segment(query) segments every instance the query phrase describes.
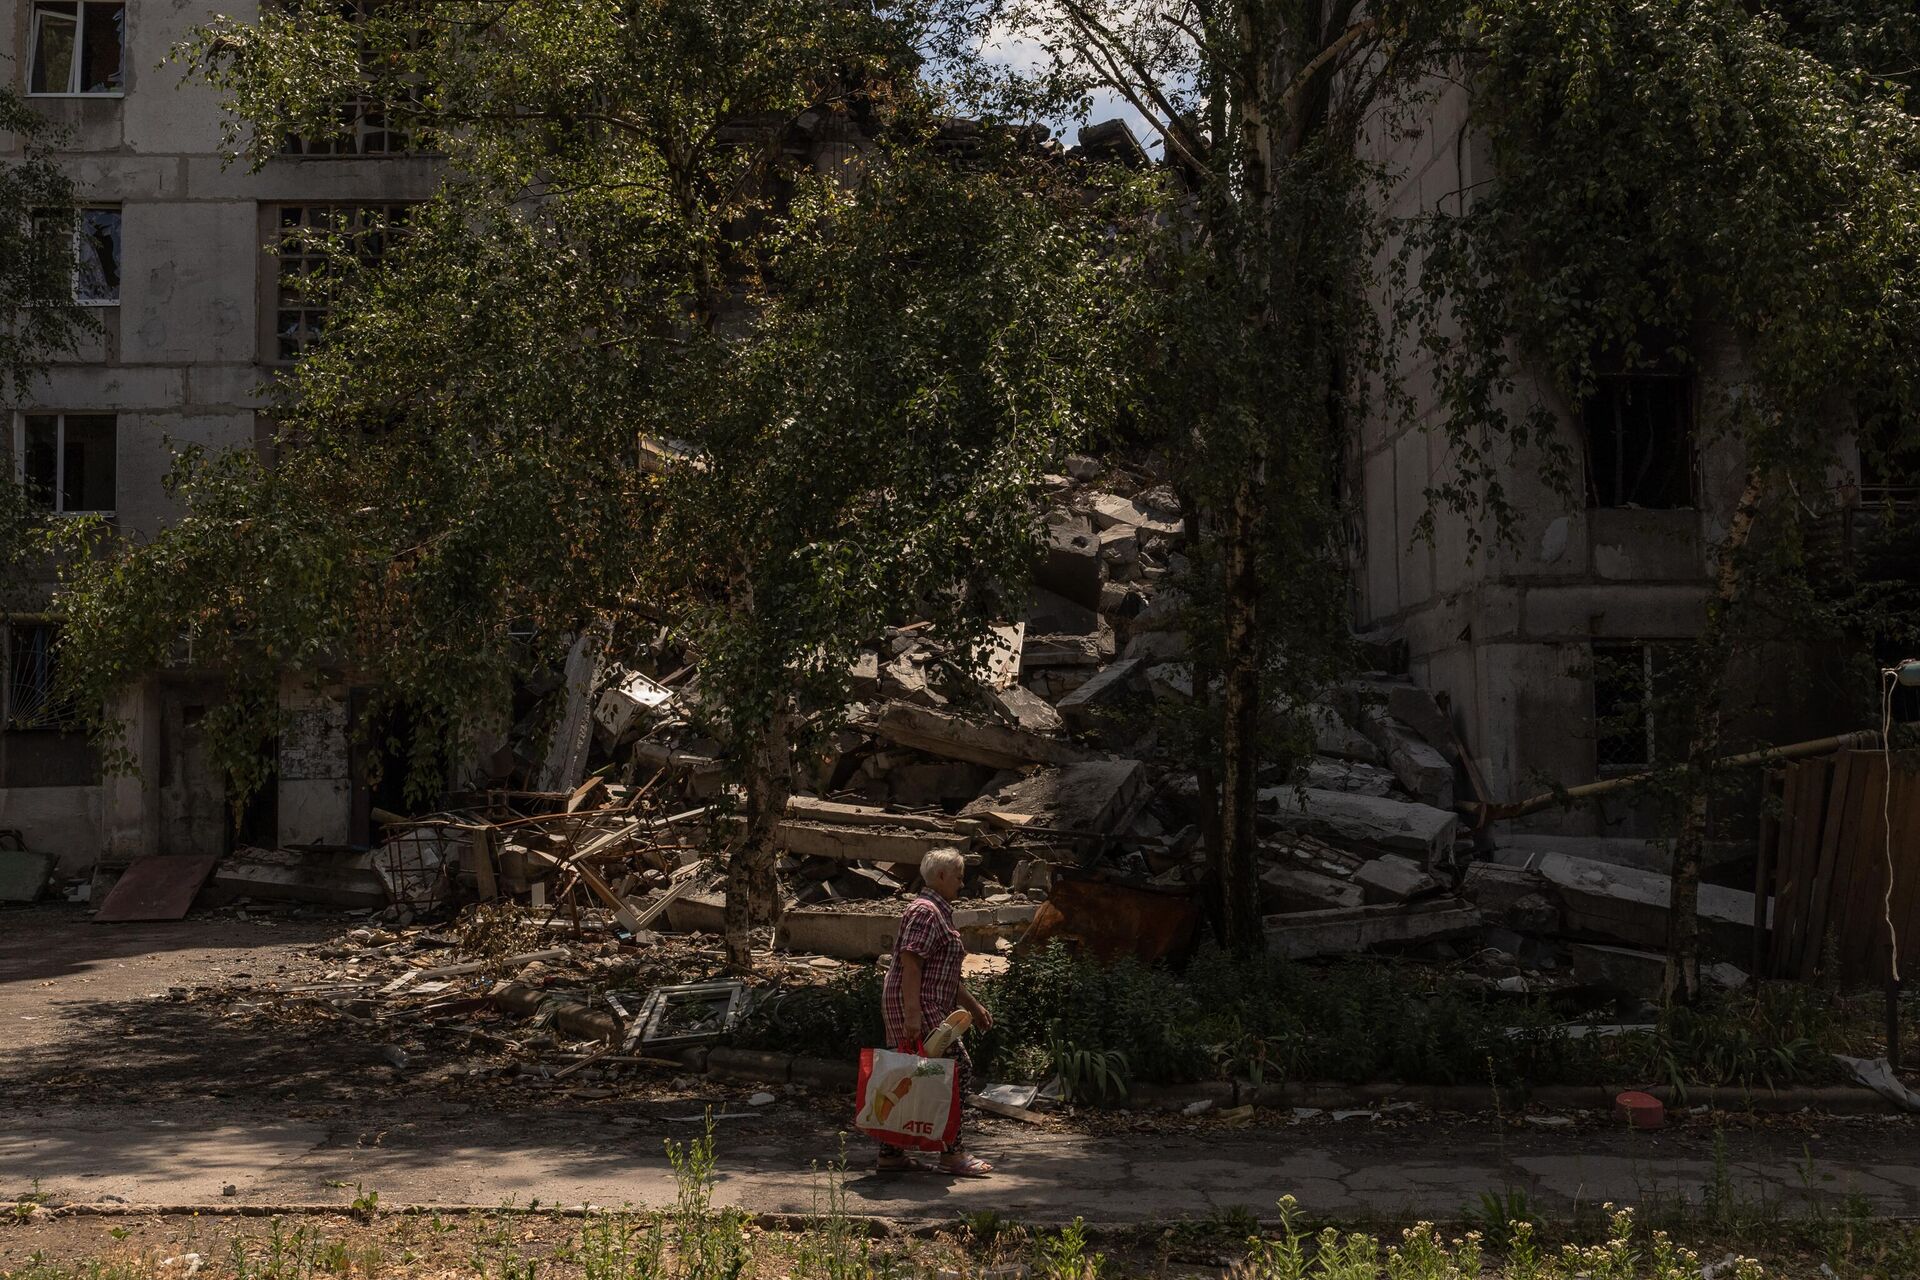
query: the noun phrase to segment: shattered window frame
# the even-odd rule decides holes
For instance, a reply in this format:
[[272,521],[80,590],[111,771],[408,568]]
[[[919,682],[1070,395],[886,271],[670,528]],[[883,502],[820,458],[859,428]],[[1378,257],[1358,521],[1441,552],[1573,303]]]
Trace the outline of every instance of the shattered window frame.
[[1697,510],[1699,494],[1694,377],[1685,370],[1659,369],[1598,374],[1594,391],[1580,407],[1588,507],[1594,509]]
[[[391,104],[364,92],[354,94],[338,105],[335,127],[326,134],[289,134],[282,138],[279,153],[290,158],[325,159],[431,155],[408,131],[393,124]],[[363,21],[393,0],[340,0],[341,15],[354,22]],[[416,103],[424,92],[424,85],[415,85],[408,94]]]
[[416,201],[320,202],[265,205],[269,222],[266,236],[272,259],[266,278],[272,293],[262,313],[268,324],[262,342],[262,362],[289,368],[323,336],[329,308],[324,298],[303,290],[302,282],[324,280],[334,257],[320,238],[346,230],[353,239],[357,258],[363,266],[375,266],[384,255],[391,235],[404,225]]
[[[124,98],[127,67],[126,27],[128,4],[103,0],[36,0],[29,8],[27,36],[28,60],[26,90],[28,97],[55,98],[65,97]],[[97,37],[101,24],[112,24],[111,67],[102,78],[88,79],[88,68],[105,69],[100,59],[109,52],[109,46]],[[63,24],[68,26],[63,51],[56,30]],[[55,76],[54,58],[64,61]],[[52,87],[51,82],[57,78],[60,87]]]

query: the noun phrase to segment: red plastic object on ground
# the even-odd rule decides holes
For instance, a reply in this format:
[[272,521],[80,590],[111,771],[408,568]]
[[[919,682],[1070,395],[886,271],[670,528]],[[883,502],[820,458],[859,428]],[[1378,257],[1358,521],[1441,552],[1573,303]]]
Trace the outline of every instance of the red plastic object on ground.
[[1665,1118],[1664,1106],[1660,1100],[1647,1093],[1638,1091],[1628,1091],[1618,1094],[1615,1100],[1615,1116],[1627,1122],[1630,1127],[1640,1129],[1657,1129],[1663,1127]]

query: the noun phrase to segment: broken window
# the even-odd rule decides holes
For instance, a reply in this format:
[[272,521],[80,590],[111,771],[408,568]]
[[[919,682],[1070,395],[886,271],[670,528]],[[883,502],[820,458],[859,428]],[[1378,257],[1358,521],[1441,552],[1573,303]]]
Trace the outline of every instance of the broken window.
[[1692,381],[1685,373],[1602,374],[1584,407],[1589,505],[1600,508],[1680,509],[1695,506]]
[[[393,111],[388,103],[366,92],[355,93],[337,106],[335,126],[318,133],[288,135],[282,143],[282,154],[310,157],[399,155],[417,150],[416,144],[400,118],[407,108],[417,108],[420,97],[419,86],[407,86],[400,114]],[[340,0],[341,15],[350,21],[361,21],[386,4],[389,0]]]
[[4,648],[6,680],[0,687],[0,765],[0,787],[92,785],[99,780],[98,761],[77,710],[57,684],[57,627],[50,624],[14,624],[0,628],[0,647]]
[[276,232],[277,260],[273,358],[283,362],[295,361],[322,335],[328,307],[327,295],[343,262],[338,255],[343,252],[363,266],[376,265],[385,252],[391,233],[404,224],[410,206],[404,204],[290,205],[278,207]]
[[[119,305],[121,289],[122,218],[120,208],[112,206],[88,206],[74,212],[71,230],[72,246],[72,294],[74,301],[83,305]],[[51,254],[60,250],[59,238],[68,233],[63,228],[63,216],[47,212],[34,215],[34,232],[44,251]]]
[[1597,773],[1639,770],[1677,762],[1685,756],[1688,738],[1684,685],[1691,644],[1680,641],[1595,643],[1591,648]]
[[20,447],[21,478],[29,496],[41,510],[54,514],[113,513],[117,501],[117,418],[111,414],[28,413],[22,416]]
[[41,0],[32,6],[30,41],[29,93],[37,95],[119,94],[124,90],[125,3],[111,3]]

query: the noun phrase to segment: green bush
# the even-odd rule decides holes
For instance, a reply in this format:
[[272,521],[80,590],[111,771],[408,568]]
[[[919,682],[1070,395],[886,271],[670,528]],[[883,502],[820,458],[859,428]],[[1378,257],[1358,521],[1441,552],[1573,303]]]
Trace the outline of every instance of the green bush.
[[[1721,996],[1696,1009],[1670,1011],[1652,1031],[1575,1039],[1565,1025],[1590,1011],[1544,997],[1515,998],[1431,968],[1375,959],[1308,966],[1269,956],[1243,961],[1203,946],[1182,974],[1129,961],[1109,966],[1056,947],[1014,955],[1006,972],[976,988],[997,1017],[994,1030],[971,1040],[983,1078],[1032,1081],[1055,1074],[1064,1062],[1123,1061],[1131,1083],[1180,1083],[1237,1076],[1265,1083],[1293,1080],[1499,1085],[1503,1089],[1555,1083],[1638,1083],[1765,1087],[1828,1081],[1838,1074],[1827,1051],[1842,1047],[1843,1016],[1829,997],[1791,985]],[[866,965],[822,985],[781,994],[758,1006],[741,1035],[748,1044],[841,1058],[882,1042],[881,969]]]

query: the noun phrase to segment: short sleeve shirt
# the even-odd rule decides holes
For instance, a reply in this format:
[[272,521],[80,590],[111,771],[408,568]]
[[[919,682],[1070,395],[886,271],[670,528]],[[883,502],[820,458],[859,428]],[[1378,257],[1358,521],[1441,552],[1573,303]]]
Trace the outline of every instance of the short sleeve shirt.
[[920,1008],[927,1031],[958,1007],[965,946],[952,921],[952,905],[931,890],[922,890],[902,916],[883,990],[883,1012],[890,1046],[903,1042],[905,1018],[901,984],[902,976],[901,955],[911,953],[922,961]]

